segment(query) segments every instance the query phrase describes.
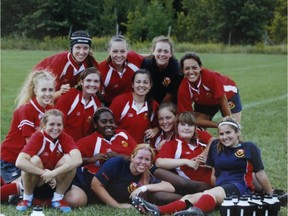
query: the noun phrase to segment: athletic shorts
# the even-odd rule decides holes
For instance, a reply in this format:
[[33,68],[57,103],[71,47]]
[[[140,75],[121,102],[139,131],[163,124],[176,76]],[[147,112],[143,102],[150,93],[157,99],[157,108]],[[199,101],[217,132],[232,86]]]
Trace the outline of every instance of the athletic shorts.
[[[39,187],[35,187],[33,194],[35,198],[44,199],[48,199],[52,198],[56,189],[56,187],[52,187],[49,183],[47,183],[43,184],[43,185]],[[67,191],[71,189],[72,185],[71,183],[69,187],[68,187]]]
[[1,164],[1,176],[5,183],[9,183],[13,181],[19,177],[21,176],[21,170],[16,167],[14,163],[12,163],[1,160],[0,162]]
[[[220,105],[205,105],[194,103],[194,112],[197,112],[205,114],[209,116],[214,117],[216,113],[220,110]],[[228,103],[230,110],[232,114],[237,113],[242,111],[242,106],[240,97],[239,93],[239,89],[229,100],[228,98]]]
[[224,190],[226,194],[226,197],[233,195],[237,195],[239,197],[241,195],[239,189],[233,184],[224,184],[219,186],[222,187]]

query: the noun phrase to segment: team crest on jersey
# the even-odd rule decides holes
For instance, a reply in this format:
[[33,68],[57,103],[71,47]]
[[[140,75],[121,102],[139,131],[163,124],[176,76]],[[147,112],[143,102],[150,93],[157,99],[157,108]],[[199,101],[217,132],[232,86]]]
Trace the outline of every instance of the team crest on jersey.
[[149,114],[145,113],[143,118],[146,120],[148,119],[148,115]]
[[162,85],[166,87],[171,83],[171,81],[170,77],[165,77],[163,80]]
[[89,116],[87,119],[88,124],[90,121],[91,123],[92,117],[92,116]]
[[234,104],[231,100],[229,103],[228,101],[228,105],[231,111],[234,107],[235,109],[235,102]]
[[212,98],[213,95],[209,92],[207,92],[206,95],[207,98]]
[[122,141],[122,146],[124,147],[128,147],[128,143],[126,141]]
[[135,182],[131,182],[128,186],[127,188],[129,193],[132,193],[136,188],[137,190],[137,184]]
[[245,153],[243,149],[239,149],[235,152],[235,156],[239,158],[241,158],[245,156]]
[[57,149],[56,156],[58,157],[62,157],[62,153],[58,150]]

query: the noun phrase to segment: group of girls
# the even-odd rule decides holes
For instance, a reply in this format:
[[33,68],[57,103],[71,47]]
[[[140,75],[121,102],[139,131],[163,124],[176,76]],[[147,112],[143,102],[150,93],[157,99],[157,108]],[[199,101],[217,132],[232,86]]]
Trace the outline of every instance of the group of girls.
[[[185,199],[204,211],[212,210],[227,194],[234,193],[240,195],[253,192],[252,177],[253,172],[265,192],[272,193],[272,188],[265,173],[259,150],[255,144],[243,142],[240,138],[241,103],[239,93],[235,83],[227,77],[203,67],[200,57],[195,53],[189,52],[182,57],[179,64],[173,53],[173,46],[169,38],[162,36],[153,39],[152,54],[148,56],[138,54],[127,49],[127,42],[123,36],[118,35],[111,38],[108,48],[109,57],[99,64],[92,55],[90,35],[86,32],[78,31],[72,34],[70,40],[71,50],[47,58],[40,62],[29,75],[22,88],[9,132],[1,146],[1,201],[8,200],[10,194],[23,194],[23,200],[18,203],[17,210],[25,211],[31,207],[37,198],[49,198],[51,206],[63,212],[70,212],[72,207],[84,206],[88,203],[105,203],[113,207],[130,208],[134,205],[144,213],[169,213],[186,208]],[[220,110],[223,116],[232,116],[236,118],[225,118],[219,125],[212,121],[213,116]],[[201,130],[196,126],[217,128],[219,137],[214,139],[206,130]],[[202,199],[209,200],[209,210],[196,203]],[[233,170],[243,170],[235,176]],[[146,201],[165,206],[156,206]],[[240,181],[246,177],[249,181]]]

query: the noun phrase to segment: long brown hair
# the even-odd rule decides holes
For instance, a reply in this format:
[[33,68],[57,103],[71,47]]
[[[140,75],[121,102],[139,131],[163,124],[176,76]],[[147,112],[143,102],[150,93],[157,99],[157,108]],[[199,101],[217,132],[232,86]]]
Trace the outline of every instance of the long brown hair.
[[[147,150],[151,152],[151,165],[155,162],[155,158],[156,158],[155,152],[151,146],[150,145],[145,143],[140,143],[142,144],[138,144],[134,149],[131,155],[131,158],[134,158],[140,150],[145,149],[143,150]],[[141,177],[141,178],[138,184],[139,187],[143,185],[149,184],[151,174],[148,168],[147,170],[145,170]]]
[[[192,112],[186,111],[187,112],[183,112],[178,115],[177,124],[176,123],[177,127],[179,123],[184,123],[190,125],[195,126],[195,129],[194,134],[190,141],[192,145],[193,144],[197,143],[197,121],[195,116]],[[178,130],[177,128],[176,126],[176,130]],[[178,131],[177,132],[178,134]]]

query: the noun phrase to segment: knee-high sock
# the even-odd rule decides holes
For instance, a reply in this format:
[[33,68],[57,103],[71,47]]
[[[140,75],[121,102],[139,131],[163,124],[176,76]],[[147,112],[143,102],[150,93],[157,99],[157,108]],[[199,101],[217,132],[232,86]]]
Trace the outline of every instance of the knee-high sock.
[[10,195],[18,194],[18,192],[17,183],[9,183],[11,184],[6,184],[2,186],[1,187],[1,202],[6,201],[8,201]]
[[175,212],[178,211],[185,209],[186,205],[187,204],[183,201],[177,200],[179,201],[175,201],[166,205],[160,206],[158,206],[159,209],[161,214],[170,214]]
[[216,202],[213,196],[212,196],[208,194],[203,194],[195,204],[194,202],[194,206],[200,209],[204,212],[206,213],[212,211],[216,206]]

